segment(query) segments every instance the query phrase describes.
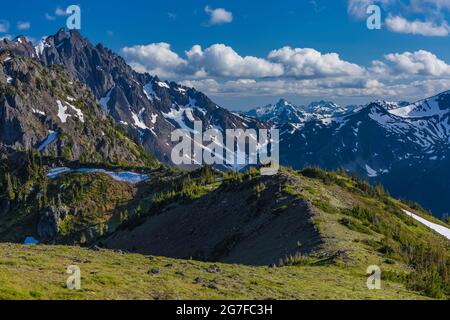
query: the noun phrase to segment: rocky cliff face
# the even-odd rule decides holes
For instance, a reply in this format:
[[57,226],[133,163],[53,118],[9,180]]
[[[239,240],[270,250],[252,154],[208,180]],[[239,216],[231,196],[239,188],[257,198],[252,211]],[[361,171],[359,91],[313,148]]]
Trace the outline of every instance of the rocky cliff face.
[[56,34],[41,40],[31,55],[37,58],[46,65],[63,65],[72,76],[84,83],[90,88],[107,113],[161,161],[171,164],[170,154],[174,145],[170,138],[173,130],[181,128],[186,129],[194,129],[194,120],[202,121],[205,129],[216,128],[224,132],[225,129],[240,129],[265,127],[262,123],[254,119],[240,116],[220,107],[203,94],[192,88],[185,87],[173,82],[162,81],[156,76],[137,73],[119,56],[100,44],[94,46],[77,31],[66,31],[62,29]]
[[120,130],[109,118],[90,91],[81,83],[73,79],[59,66],[46,67],[34,59],[15,55],[15,51],[3,50],[0,54],[0,62],[2,66],[0,73],[0,144],[16,151],[23,151],[35,149],[43,155],[62,158],[68,161],[78,161],[95,163],[100,162],[115,164],[143,164],[142,155],[137,145]]

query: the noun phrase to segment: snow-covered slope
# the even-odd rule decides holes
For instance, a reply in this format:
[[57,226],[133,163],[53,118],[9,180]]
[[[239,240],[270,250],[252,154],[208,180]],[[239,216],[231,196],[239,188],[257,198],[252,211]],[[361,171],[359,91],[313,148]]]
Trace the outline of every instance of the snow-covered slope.
[[443,116],[448,115],[450,109],[448,105],[448,100],[450,95],[450,91],[447,91],[433,97],[419,101],[415,103],[404,106],[400,106],[397,108],[390,109],[389,113],[394,114],[393,115],[405,118],[421,118],[428,117]]
[[[171,140],[171,133],[177,128],[192,130],[194,120],[203,121],[204,129],[215,128],[223,132],[227,129],[240,129],[265,127],[262,123],[255,119],[235,114],[219,106],[202,93],[192,88],[185,87],[173,82],[163,81],[155,75],[143,74],[135,71],[118,55],[100,44],[94,45],[77,31],[69,31],[61,29],[54,35],[44,38],[35,46],[23,37],[17,38],[21,41],[0,41],[0,48],[10,51],[14,55],[38,59],[45,65],[59,65],[63,67],[76,79],[87,85],[91,90],[105,111],[120,125],[125,129],[139,142],[162,162],[171,163],[170,155],[174,144]],[[72,109],[69,104],[64,104],[61,110],[69,106],[68,110]],[[11,76],[7,82],[15,81]]]
[[251,110],[245,113],[246,115],[254,117],[262,121],[270,122],[280,126],[288,124],[293,125],[297,127],[309,121],[316,120],[325,120],[341,116],[347,113],[351,109],[344,107],[342,107],[332,102],[326,101],[314,102],[307,106],[298,106],[286,100],[282,99],[275,104],[270,104],[266,106]]
[[450,92],[445,92],[436,96],[413,103],[377,101],[338,116],[328,118],[312,117],[300,125],[289,123],[281,127],[281,160],[283,164],[299,168],[310,165],[316,165],[329,169],[344,168],[375,183],[382,183],[393,195],[419,201],[440,216],[445,212],[450,211],[450,198],[438,196],[450,192],[450,120]]
[[438,224],[433,223],[425,219],[406,210],[403,210],[407,215],[431,229],[444,236],[445,237],[450,240],[450,229]]

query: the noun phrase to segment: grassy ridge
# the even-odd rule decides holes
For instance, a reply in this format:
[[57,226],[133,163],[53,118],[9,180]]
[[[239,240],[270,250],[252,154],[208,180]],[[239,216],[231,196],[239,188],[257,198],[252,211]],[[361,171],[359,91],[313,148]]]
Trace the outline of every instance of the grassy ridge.
[[[57,246],[25,246],[0,243],[0,299],[427,299],[419,294],[406,290],[403,285],[394,282],[384,281],[381,290],[367,290],[365,269],[355,268],[344,269],[334,266],[309,266],[277,268],[216,264],[120,253],[106,250],[96,251],[75,247]],[[82,288],[79,292],[66,289],[66,268],[70,265],[76,265],[80,267],[82,275]]]
[[[413,209],[389,196],[382,187],[370,185],[363,181],[340,172],[326,172],[313,167],[299,172],[284,167],[277,177],[260,177],[258,169],[243,173],[217,173],[207,168],[191,173],[173,172],[164,170],[152,172],[152,180],[138,186],[112,181],[108,176],[97,174],[73,174],[63,175],[48,186],[48,200],[55,205],[59,202],[78,211],[61,225],[60,234],[77,240],[77,230],[94,225],[108,223],[108,232],[132,231],[155,215],[172,214],[171,208],[177,204],[188,210],[202,210],[206,199],[211,198],[220,208],[221,198],[230,197],[256,213],[271,200],[282,204],[273,211],[274,216],[282,216],[290,205],[301,200],[312,204],[314,211],[311,221],[320,233],[321,243],[307,256],[299,254],[305,243],[297,243],[299,252],[280,258],[279,268],[251,267],[217,264],[222,272],[211,272],[210,263],[157,258],[151,260],[141,255],[121,254],[110,251],[96,252],[75,247],[25,247],[10,245],[0,245],[0,298],[4,298],[145,299],[201,299],[205,298],[246,299],[402,299],[430,297],[444,299],[449,296],[449,242],[445,239],[403,213],[401,207],[424,216],[428,214]],[[64,288],[65,268],[72,264],[80,265],[86,278],[85,286],[82,292],[69,292]],[[365,271],[369,265],[381,266],[384,281],[383,290],[374,292],[367,290]],[[32,212],[22,212],[20,216],[5,215],[2,219],[7,223],[11,217],[32,229],[32,219],[36,219],[36,212],[29,207]],[[14,224],[4,224],[0,230],[13,230]],[[153,269],[157,270],[157,274],[147,274]],[[42,280],[39,273],[46,274]],[[30,275],[20,276],[25,271]]]

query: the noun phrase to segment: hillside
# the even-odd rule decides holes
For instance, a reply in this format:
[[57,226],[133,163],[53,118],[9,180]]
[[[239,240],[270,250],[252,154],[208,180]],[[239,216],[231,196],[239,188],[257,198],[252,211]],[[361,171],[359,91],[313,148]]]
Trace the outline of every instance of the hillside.
[[[378,102],[348,113],[331,102],[315,102],[303,111],[285,101],[257,110],[268,123],[223,109],[197,90],[133,71],[122,58],[100,45],[94,46],[78,32],[61,29],[57,34],[43,39],[37,47],[23,37],[0,41],[0,286],[0,298],[149,299],[205,298],[276,299],[379,299],[450,298],[450,241],[445,236],[450,227],[413,202],[396,200],[380,185],[374,185],[349,173],[356,173],[374,183],[383,181],[395,196],[409,195],[442,210],[446,206],[448,186],[449,92],[408,106]],[[248,167],[245,172],[219,171],[211,166],[183,171],[160,164],[156,159],[169,164],[168,154],[173,145],[169,135],[174,129],[183,128],[192,132],[193,120],[202,120],[205,128],[238,129],[269,127],[275,122],[282,126],[281,158],[284,163],[300,170],[284,167],[275,176],[262,176],[258,167]],[[65,268],[73,263],[83,269],[83,290],[71,293],[64,288]],[[366,287],[366,270],[372,264],[382,269],[383,291],[369,291]],[[429,223],[442,228],[445,232],[437,233]],[[21,246],[31,242],[38,242],[39,246]],[[323,171],[312,164],[335,171]]]
[[24,37],[19,37],[12,41],[5,39],[0,41],[0,50],[6,50],[18,57],[26,57],[51,68],[57,66],[64,68],[71,78],[84,84],[101,105],[104,113],[110,116],[116,124],[129,134],[160,161],[167,164],[171,164],[171,152],[174,144],[171,140],[171,132],[179,128],[193,131],[195,121],[202,121],[204,129],[216,128],[223,132],[227,129],[240,129],[264,127],[263,123],[253,118],[241,116],[219,106],[203,93],[191,88],[172,82],[160,80],[157,76],[134,71],[125,61],[122,57],[100,44],[94,45],[77,30],[69,30],[61,29],[54,35],[44,38],[35,46]]
[[268,111],[270,121],[280,125],[280,159],[282,164],[299,169],[309,166],[317,166],[329,170],[344,169],[374,183],[381,183],[394,197],[412,199],[433,212],[436,217],[440,218],[450,210],[449,198],[440,196],[450,192],[448,182],[450,178],[449,164],[450,136],[450,92],[444,92],[435,96],[414,103],[377,101],[341,114],[331,114],[330,110],[339,111],[338,107],[332,108],[324,107],[326,117],[320,117],[320,108],[313,112],[317,116],[311,117],[301,116],[300,109],[289,104],[278,104],[276,109],[262,109],[261,112]]
[[[282,99],[276,104],[252,110],[244,116],[221,107],[200,91],[169,81],[163,81],[155,75],[136,72],[124,59],[101,44],[94,45],[79,32],[60,29],[56,34],[43,38],[36,46],[22,37],[11,40],[4,39],[0,41],[4,69],[0,71],[0,79],[10,91],[34,73],[15,74],[17,58],[25,58],[50,70],[64,69],[64,85],[58,87],[63,95],[32,101],[32,113],[42,121],[49,121],[49,112],[40,109],[43,104],[57,111],[61,102],[61,110],[66,110],[68,128],[61,135],[59,127],[51,123],[44,126],[26,121],[27,126],[18,127],[14,120],[8,118],[3,127],[9,131],[2,134],[10,147],[24,134],[20,147],[43,149],[45,153],[57,153],[76,159],[99,161],[100,157],[94,147],[117,163],[124,159],[124,152],[115,147],[111,150],[110,144],[100,140],[102,132],[91,127],[88,136],[96,141],[89,143],[76,124],[77,114],[89,119],[84,108],[79,106],[81,99],[97,104],[101,110],[93,110],[92,117],[107,118],[130,136],[139,146],[152,154],[163,163],[171,165],[170,154],[175,144],[171,140],[171,131],[180,128],[193,132],[193,121],[202,121],[204,129],[217,129],[223,133],[228,129],[244,129],[267,128],[274,124],[279,126],[281,135],[280,160],[282,164],[297,169],[315,165],[328,170],[335,170],[342,167],[350,173],[384,185],[391,194],[398,198],[414,199],[440,219],[450,208],[448,198],[439,196],[450,191],[447,182],[450,178],[449,165],[449,105],[448,92],[415,103],[376,101],[363,107],[342,107],[332,102],[324,101],[314,102],[304,107],[294,105]],[[79,92],[78,84],[89,90],[89,97],[66,95],[68,83],[75,83],[75,92]],[[73,130],[83,143],[83,148],[70,147],[79,142],[70,140]],[[194,160],[181,166],[185,169],[197,168]],[[88,146],[92,155],[84,155],[84,147]],[[46,75],[39,73],[39,79],[47,79]],[[58,144],[53,143],[56,136],[59,140]],[[22,98],[27,90],[22,90]]]
[[[277,268],[259,267],[251,267],[223,264],[215,264],[123,253],[106,250],[96,251],[74,247],[28,246],[0,244],[0,299],[99,299],[148,299],[152,300],[175,299],[351,299],[426,299],[423,295],[405,290],[403,285],[391,281],[383,283],[383,290],[367,291],[365,270],[352,269],[344,270],[337,267],[314,267],[306,266]],[[70,291],[65,288],[67,277],[66,270],[67,266],[76,264],[81,268],[82,291]]]
[[65,70],[57,66],[45,67],[33,59],[14,56],[10,51],[1,51],[0,57],[3,67],[0,71],[0,147],[8,151],[4,155],[15,152],[24,152],[35,151],[44,156],[62,159],[66,161],[77,161],[91,163],[104,163],[118,165],[156,165],[156,161],[131,139],[121,128],[117,127],[104,111],[90,91],[83,84],[72,79]]
[[[32,195],[21,211],[0,216],[1,225],[7,228],[0,232],[3,241],[23,242],[26,236],[33,236],[41,242],[49,244],[78,244],[105,248],[105,255],[114,255],[115,251],[170,257],[160,260],[174,265],[188,261],[196,266],[205,265],[190,259],[212,263],[228,263],[237,264],[222,267],[240,273],[239,269],[266,272],[265,266],[278,266],[283,274],[289,270],[307,270],[306,278],[322,269],[337,282],[341,277],[362,277],[369,265],[380,265],[386,280],[393,280],[403,290],[418,291],[427,296],[443,298],[449,295],[449,241],[404,213],[405,209],[443,226],[450,227],[423,212],[416,206],[398,202],[385,193],[381,187],[373,187],[361,180],[349,177],[343,172],[327,173],[318,169],[307,169],[299,172],[284,168],[278,176],[261,177],[258,170],[251,170],[247,173],[219,173],[206,168],[190,174],[165,170],[148,171],[149,179],[139,183],[119,182],[102,173],[64,173],[48,182],[48,202],[52,203],[53,231],[47,238],[39,235],[39,226],[49,217],[47,209],[36,212]],[[51,250],[57,255],[59,250],[80,250],[71,248],[37,247],[43,250]],[[357,285],[349,280],[342,289],[349,293]],[[288,290],[287,283],[280,283],[280,291]],[[246,292],[241,298],[256,297]],[[412,297],[407,293],[402,293],[403,297]],[[306,295],[305,290],[297,295]],[[249,283],[246,277],[241,280]]]

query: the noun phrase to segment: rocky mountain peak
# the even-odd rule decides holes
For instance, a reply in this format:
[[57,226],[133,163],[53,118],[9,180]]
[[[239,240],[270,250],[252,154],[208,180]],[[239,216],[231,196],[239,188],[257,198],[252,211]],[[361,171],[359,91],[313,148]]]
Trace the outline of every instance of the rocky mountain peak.
[[0,73],[0,143],[2,147],[25,151],[33,151],[49,157],[57,157],[66,161],[97,162],[115,164],[138,164],[143,165],[147,156],[132,140],[121,132],[108,117],[95,98],[85,85],[71,78],[67,72],[59,66],[45,66],[35,59],[24,57],[16,57],[9,55],[8,51],[2,51],[2,67]]
[[176,129],[183,128],[193,128],[193,120],[203,121],[205,128],[218,128],[222,130],[236,128],[255,128],[265,126],[259,121],[237,115],[219,106],[202,93],[192,88],[187,88],[176,83],[163,81],[156,76],[136,72],[128,65],[124,59],[101,44],[94,45],[77,31],[68,31],[61,28],[56,34],[42,39],[35,47],[30,43],[2,42],[0,48],[14,50],[20,56],[37,59],[45,66],[57,65],[63,67],[73,79],[85,84],[93,93],[102,106],[112,119],[127,131],[149,151],[157,156],[161,161],[170,163],[170,155],[173,145],[171,138],[171,132]]

